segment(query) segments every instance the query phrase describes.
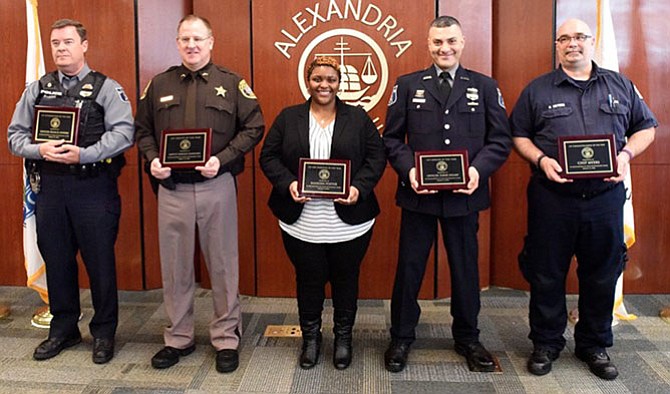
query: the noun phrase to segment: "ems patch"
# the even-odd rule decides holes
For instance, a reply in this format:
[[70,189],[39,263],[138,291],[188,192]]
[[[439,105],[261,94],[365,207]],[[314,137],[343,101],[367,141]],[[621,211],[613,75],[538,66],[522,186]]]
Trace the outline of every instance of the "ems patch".
[[257,98],[251,88],[243,78],[238,84],[238,88],[242,95],[248,99],[253,99],[253,100],[257,99]]
[[149,88],[151,84],[152,80],[150,80],[145,87],[140,97],[140,100],[143,100],[146,96]]
[[124,91],[122,87],[116,87],[115,89],[120,99],[124,102],[128,102],[129,100]]
[[394,85],[392,93],[388,103],[388,106],[391,106],[396,103],[397,99],[397,85]]
[[501,108],[506,109],[503,97],[500,89],[498,88],[496,88],[498,95],[498,103]]

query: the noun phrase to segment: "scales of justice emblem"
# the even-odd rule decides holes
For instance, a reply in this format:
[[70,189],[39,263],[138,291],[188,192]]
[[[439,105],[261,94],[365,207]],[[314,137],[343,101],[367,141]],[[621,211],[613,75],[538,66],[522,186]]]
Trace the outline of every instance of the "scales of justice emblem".
[[[316,57],[321,56],[330,56],[336,58],[340,64],[341,81],[338,96],[341,100],[351,105],[362,106],[366,111],[370,111],[383,98],[388,82],[388,65],[384,54],[380,47],[372,38],[361,32],[351,29],[334,29],[318,36],[306,47],[300,59],[298,70],[298,80],[300,84],[300,88],[305,98],[310,97],[304,79],[306,64]],[[355,40],[357,47],[361,47],[360,42],[368,47],[362,50],[352,50],[352,44]],[[379,71],[375,65],[374,56],[376,57]],[[331,46],[327,49],[323,47]],[[334,42],[330,39],[335,38]]]

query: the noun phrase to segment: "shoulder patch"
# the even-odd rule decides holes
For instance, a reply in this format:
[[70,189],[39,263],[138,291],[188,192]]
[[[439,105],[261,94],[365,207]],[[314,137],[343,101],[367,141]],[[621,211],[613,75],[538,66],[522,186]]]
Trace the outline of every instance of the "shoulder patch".
[[124,91],[122,87],[118,86],[120,87],[116,87],[115,89],[120,99],[124,102],[128,102],[129,101],[127,96]]
[[144,89],[140,97],[140,100],[143,100],[146,96],[148,90],[152,82],[152,78],[147,84]]
[[238,84],[238,88],[242,95],[248,99],[252,99],[253,100],[257,99],[257,98],[251,88],[243,78]]
[[394,85],[390,99],[389,98],[388,106],[391,106],[396,103],[397,99],[397,91],[398,85]]
[[503,97],[500,89],[498,88],[496,88],[498,95],[498,103],[501,108],[506,109]]

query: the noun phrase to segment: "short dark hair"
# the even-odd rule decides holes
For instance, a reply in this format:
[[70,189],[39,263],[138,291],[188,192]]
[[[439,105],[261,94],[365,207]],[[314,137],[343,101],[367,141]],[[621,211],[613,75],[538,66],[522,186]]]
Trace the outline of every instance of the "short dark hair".
[[183,22],[188,22],[200,20],[206,27],[208,31],[208,35],[212,37],[213,33],[212,28],[210,22],[204,17],[199,16],[194,14],[190,14],[185,16],[179,21],[177,28],[178,33],[181,26]]
[[87,31],[83,24],[76,20],[69,19],[63,18],[65,19],[60,19],[54,22],[51,27],[51,31],[62,28],[70,26],[74,27],[80,37],[82,42],[87,40]]
[[460,23],[455,17],[451,16],[447,16],[443,15],[436,18],[431,22],[430,27],[434,27],[441,28],[449,27],[453,25],[457,25],[460,29],[461,25]]

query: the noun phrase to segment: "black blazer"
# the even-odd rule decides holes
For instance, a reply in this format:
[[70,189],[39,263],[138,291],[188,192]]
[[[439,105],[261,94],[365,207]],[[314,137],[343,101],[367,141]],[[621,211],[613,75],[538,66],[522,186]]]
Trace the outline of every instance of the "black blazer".
[[[381,177],[385,168],[386,162],[383,142],[375,126],[365,111],[361,108],[348,105],[336,98],[337,112],[334,127],[331,149],[331,159],[347,159],[351,161],[351,185],[356,187],[360,193],[357,203],[353,205],[344,205],[335,203],[335,209],[339,217],[347,224],[359,224],[367,221],[378,215],[380,211],[373,189]],[[309,114],[310,100],[302,104],[285,108],[276,118],[265,139],[259,160],[262,170],[273,186],[268,204],[275,216],[285,223],[293,223],[299,218],[304,204],[295,203],[289,193],[289,185],[298,179],[299,158],[310,158],[309,141]]]

